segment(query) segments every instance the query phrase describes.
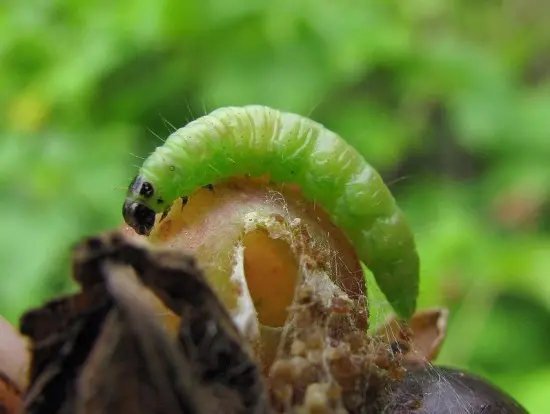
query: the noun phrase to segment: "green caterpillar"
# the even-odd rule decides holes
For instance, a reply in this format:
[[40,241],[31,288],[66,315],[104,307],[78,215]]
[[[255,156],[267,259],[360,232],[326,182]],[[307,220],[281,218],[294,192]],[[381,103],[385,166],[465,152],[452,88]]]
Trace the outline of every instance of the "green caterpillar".
[[412,232],[389,190],[378,173],[368,164],[358,152],[338,135],[316,122],[296,114],[283,112],[264,106],[252,105],[243,107],[223,107],[193,121],[170,135],[163,146],[157,148],[144,162],[139,172],[130,185],[123,207],[124,220],[139,234],[149,234],[155,222],[156,213],[166,213],[174,201],[181,196],[184,200],[198,188],[232,176],[246,174],[257,177],[268,172],[273,180],[280,183],[291,182],[299,184],[306,198],[322,204],[336,225],[342,228],[355,247],[361,260],[373,273],[381,289],[397,313],[405,319],[414,314],[418,292],[419,261]]

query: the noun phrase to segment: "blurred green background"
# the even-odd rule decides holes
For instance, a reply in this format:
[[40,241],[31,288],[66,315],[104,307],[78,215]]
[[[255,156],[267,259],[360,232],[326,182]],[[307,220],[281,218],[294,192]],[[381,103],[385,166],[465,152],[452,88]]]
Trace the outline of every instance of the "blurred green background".
[[15,323],[23,310],[72,287],[68,279],[69,247],[81,237],[119,225],[124,191],[142,157],[148,154],[172,129],[219,106],[259,103],[311,116],[351,141],[384,176],[415,227],[422,261],[421,307],[448,306],[451,310],[450,331],[438,362],[471,369],[502,386],[534,413],[544,413],[550,405],[550,133],[550,2],[539,0],[478,1],[466,0],[301,0],[257,1],[235,0],[135,0],[80,2],[47,0],[13,1],[0,3],[0,95],[2,110],[0,149],[0,260],[1,266],[0,313]]

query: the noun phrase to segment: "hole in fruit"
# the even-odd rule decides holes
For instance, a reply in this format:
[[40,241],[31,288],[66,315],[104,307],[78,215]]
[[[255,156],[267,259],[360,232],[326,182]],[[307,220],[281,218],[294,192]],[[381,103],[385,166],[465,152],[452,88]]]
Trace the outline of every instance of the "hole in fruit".
[[259,322],[264,326],[283,327],[288,314],[288,308],[292,303],[299,272],[298,263],[288,243],[280,239],[272,239],[264,229],[256,229],[246,234],[243,239],[244,247],[244,271],[249,291],[258,315]]

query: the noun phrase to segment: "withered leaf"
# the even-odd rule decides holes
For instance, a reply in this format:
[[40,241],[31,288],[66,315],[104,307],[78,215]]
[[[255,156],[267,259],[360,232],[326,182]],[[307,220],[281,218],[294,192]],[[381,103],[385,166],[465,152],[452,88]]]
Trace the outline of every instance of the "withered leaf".
[[387,320],[385,324],[378,329],[378,333],[389,345],[394,353],[402,352],[402,361],[405,366],[425,365],[435,360],[438,354],[446,335],[448,315],[448,310],[443,308],[437,308],[435,309],[427,309],[416,312],[411,318],[406,328],[402,325],[398,319],[393,315]]
[[111,260],[116,263],[132,265],[142,282],[154,292],[168,307],[182,318],[179,339],[181,347],[185,355],[192,363],[192,373],[206,386],[212,391],[214,397],[223,400],[224,412],[241,412],[252,413],[269,411],[268,397],[260,371],[250,352],[225,308],[198,269],[193,259],[175,250],[165,249],[155,249],[128,239],[121,238],[117,233],[110,233],[101,238],[96,238],[83,244],[77,248],[79,258],[75,263],[75,276],[83,286],[93,285],[101,282],[97,276],[102,260]]
[[196,307],[207,307],[214,306],[219,313],[227,314],[223,306],[197,266],[193,257],[184,254],[174,249],[156,248],[126,237],[117,232],[113,232],[88,239],[76,246],[74,250],[73,261],[73,274],[76,281],[85,289],[98,284],[104,283],[101,268],[107,260],[121,264],[127,264],[134,268],[140,281],[153,291],[176,314],[181,315],[183,308],[189,304]]
[[[228,413],[264,413],[270,411],[267,394],[259,369],[227,312],[196,266],[193,259],[177,251],[163,249],[157,250],[113,232],[86,240],[75,247],[73,258],[73,275],[82,288],[82,292],[50,302],[41,308],[28,312],[21,320],[21,331],[33,341],[30,391],[25,400],[26,413],[189,413],[193,414]],[[182,317],[178,338],[168,335],[155,313],[159,310],[151,305],[151,291],[159,297],[169,309]]]
[[27,312],[21,319],[20,328],[22,333],[30,338],[32,345],[31,350],[32,354],[29,380],[30,386],[25,398],[24,406],[27,413],[33,413],[58,412],[66,401],[68,395],[74,393],[74,381],[92,347],[110,307],[110,300],[99,287],[90,291],[51,301],[41,308]]
[[114,306],[105,323],[96,344],[78,380],[77,395],[74,413],[152,413],[184,413],[195,414],[215,412],[215,400],[208,398],[208,390],[200,386],[196,378],[190,375],[191,366],[178,349],[176,343],[168,338],[155,314],[155,310],[148,301],[145,289],[137,279],[132,268],[106,262],[103,267],[108,289],[114,300]]

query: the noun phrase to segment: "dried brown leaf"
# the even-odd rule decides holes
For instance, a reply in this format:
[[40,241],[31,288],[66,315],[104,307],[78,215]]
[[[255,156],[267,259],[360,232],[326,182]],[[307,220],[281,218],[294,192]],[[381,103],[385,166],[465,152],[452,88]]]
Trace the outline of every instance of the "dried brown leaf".
[[214,404],[216,400],[206,398],[208,390],[201,387],[196,378],[186,374],[191,370],[189,362],[182,356],[175,343],[169,337],[164,329],[149,299],[148,291],[137,279],[131,267],[107,262],[105,266],[105,276],[109,291],[114,299],[114,306],[105,323],[98,339],[77,382],[77,397],[75,403],[74,412],[87,414],[112,413],[181,413],[198,414],[214,412]]
[[402,360],[404,365],[424,365],[434,360],[438,354],[446,335],[448,315],[448,310],[443,308],[429,309],[416,312],[408,322],[408,326],[404,326],[395,316],[391,316],[385,324],[378,329],[378,333],[383,339],[392,349],[395,353],[402,353]]
[[[30,311],[21,320],[21,331],[32,340],[31,389],[25,400],[26,413],[180,413],[205,414],[221,412],[232,413],[264,413],[270,410],[266,391],[259,369],[225,309],[205,280],[192,259],[175,250],[155,249],[114,232],[86,240],[75,247],[73,261],[74,277],[82,288],[82,292],[52,301],[41,308]],[[163,315],[159,315],[158,298],[174,314],[181,316],[177,338],[163,327]]]

